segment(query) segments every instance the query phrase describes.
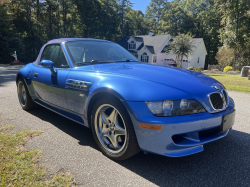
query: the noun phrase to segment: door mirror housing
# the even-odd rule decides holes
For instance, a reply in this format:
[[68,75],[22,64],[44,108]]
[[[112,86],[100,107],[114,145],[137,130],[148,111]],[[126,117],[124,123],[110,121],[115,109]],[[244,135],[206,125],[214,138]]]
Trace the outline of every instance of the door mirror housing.
[[54,68],[54,63],[52,61],[48,60],[42,60],[40,63],[41,66],[45,68],[49,68],[52,74],[55,74],[56,72],[56,70]]

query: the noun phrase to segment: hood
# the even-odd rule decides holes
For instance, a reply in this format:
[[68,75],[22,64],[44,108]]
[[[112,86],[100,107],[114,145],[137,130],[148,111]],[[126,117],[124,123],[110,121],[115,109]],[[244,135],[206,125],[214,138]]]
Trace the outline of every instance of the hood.
[[148,64],[137,62],[124,62],[122,63],[115,63],[101,64],[90,66],[86,66],[78,67],[77,70],[88,71],[92,71],[100,73],[116,74],[119,75],[132,77],[136,78],[150,81],[162,84],[173,87],[178,89],[192,94],[203,93],[208,93],[216,91],[215,89],[210,86],[214,85],[221,89],[225,89],[223,85],[214,79],[201,73],[193,71],[180,68]]

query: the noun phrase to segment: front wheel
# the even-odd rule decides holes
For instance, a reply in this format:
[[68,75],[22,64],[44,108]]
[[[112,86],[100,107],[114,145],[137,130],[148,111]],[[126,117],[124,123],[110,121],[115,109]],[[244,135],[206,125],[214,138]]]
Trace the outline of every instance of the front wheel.
[[27,110],[29,110],[35,108],[37,106],[32,99],[28,91],[27,86],[26,86],[24,81],[22,80],[24,79],[19,79],[17,85],[17,91],[19,102],[22,108],[22,109]]
[[134,155],[140,151],[137,141],[132,122],[127,111],[120,101],[115,98],[103,98],[98,100],[95,105],[92,112],[92,117],[91,124],[94,137],[96,142],[104,155],[114,160],[124,160]]

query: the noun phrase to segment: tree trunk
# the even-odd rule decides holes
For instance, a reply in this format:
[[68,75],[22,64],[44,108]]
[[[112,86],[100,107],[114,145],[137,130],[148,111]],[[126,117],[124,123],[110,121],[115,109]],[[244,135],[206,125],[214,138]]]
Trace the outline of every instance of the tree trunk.
[[109,0],[107,0],[107,14],[109,14]]
[[60,35],[60,5],[58,5],[57,9],[58,7],[57,19],[58,23],[57,24],[57,36],[59,39]]
[[66,9],[65,0],[62,0],[63,16],[63,34],[65,37],[66,33]]
[[37,0],[37,21],[39,21],[40,8],[39,4],[40,6],[39,1],[40,0]]
[[178,67],[182,68],[183,56],[182,54],[181,57],[180,66]]
[[50,3],[48,8],[49,20],[49,37],[51,40],[52,36],[52,30],[51,17],[51,6]]
[[123,11],[123,5],[122,8],[122,37],[123,35],[123,23],[124,25],[123,14],[124,14]]
[[234,49],[234,57],[233,68],[236,64],[237,56],[237,50],[238,44],[237,46],[238,41],[238,37],[239,25],[239,0],[237,0],[236,9],[236,13],[235,17],[236,21],[236,36],[235,41],[236,45]]
[[236,65],[237,55],[237,46],[238,48],[237,41],[238,43],[237,39],[237,35],[236,33],[236,37],[235,41],[236,45],[234,49],[234,54],[233,67]]
[[177,59],[177,67],[180,67],[180,56],[178,54]]

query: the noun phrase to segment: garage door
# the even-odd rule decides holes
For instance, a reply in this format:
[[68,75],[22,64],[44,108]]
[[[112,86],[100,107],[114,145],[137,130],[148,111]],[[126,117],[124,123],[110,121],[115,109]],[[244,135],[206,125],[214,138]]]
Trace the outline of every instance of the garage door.
[[182,68],[187,69],[188,67],[188,62],[182,62]]

